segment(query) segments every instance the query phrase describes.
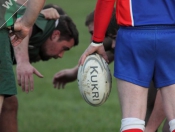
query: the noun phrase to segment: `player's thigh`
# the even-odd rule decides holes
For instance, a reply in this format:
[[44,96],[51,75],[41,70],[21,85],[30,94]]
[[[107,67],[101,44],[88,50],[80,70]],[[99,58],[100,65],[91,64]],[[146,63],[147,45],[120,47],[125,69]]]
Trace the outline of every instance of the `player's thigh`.
[[162,132],[170,132],[169,129],[169,125],[167,120],[165,120],[162,130]]
[[146,106],[147,98],[148,88],[145,88],[123,80],[117,79],[117,86],[119,97],[119,99],[121,104],[123,116],[123,118],[131,117],[135,117],[144,120],[146,111]]
[[171,85],[161,88],[160,89],[162,97],[163,105],[167,119],[170,121],[170,120],[175,119],[175,102],[174,104],[175,100],[175,84]]
[[11,111],[17,112],[18,106],[18,101],[16,96],[10,96],[12,97],[8,97],[4,99],[3,108],[2,106],[2,111],[8,111],[13,112]]

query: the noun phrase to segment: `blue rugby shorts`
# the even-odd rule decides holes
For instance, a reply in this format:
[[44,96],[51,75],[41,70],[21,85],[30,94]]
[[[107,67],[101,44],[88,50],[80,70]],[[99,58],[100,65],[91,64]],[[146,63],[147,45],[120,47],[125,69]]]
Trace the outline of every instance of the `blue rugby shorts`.
[[159,88],[174,84],[175,84],[175,26],[145,26],[141,27],[120,27],[117,34],[115,50],[114,71],[114,75],[115,77],[140,86],[148,88],[152,80],[154,83],[156,88]]

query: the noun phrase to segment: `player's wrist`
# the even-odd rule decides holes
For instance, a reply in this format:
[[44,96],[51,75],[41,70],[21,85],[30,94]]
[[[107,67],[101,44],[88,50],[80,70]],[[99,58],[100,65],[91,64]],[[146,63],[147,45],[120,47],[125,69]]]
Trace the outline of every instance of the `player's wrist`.
[[103,43],[102,42],[98,42],[92,41],[90,45],[97,47],[103,45]]

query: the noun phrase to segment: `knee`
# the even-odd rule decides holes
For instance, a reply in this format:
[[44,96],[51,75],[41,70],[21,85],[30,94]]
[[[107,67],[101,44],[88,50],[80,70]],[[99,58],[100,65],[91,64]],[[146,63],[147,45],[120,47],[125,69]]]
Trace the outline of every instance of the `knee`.
[[18,101],[16,97],[17,96],[13,96],[11,97],[5,98],[4,101],[2,108],[2,112],[10,112],[8,111],[13,112],[17,112],[18,108]]

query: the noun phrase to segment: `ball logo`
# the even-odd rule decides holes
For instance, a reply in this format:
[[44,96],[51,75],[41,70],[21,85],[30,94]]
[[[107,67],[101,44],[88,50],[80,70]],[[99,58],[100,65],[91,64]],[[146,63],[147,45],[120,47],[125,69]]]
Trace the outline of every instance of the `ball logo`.
[[98,85],[97,81],[98,82],[97,80],[98,72],[95,68],[98,68],[98,66],[92,66],[89,68],[93,70],[92,71],[90,74],[91,74],[91,79],[92,85],[91,83],[92,95],[93,101],[98,100],[99,100],[99,96]]

